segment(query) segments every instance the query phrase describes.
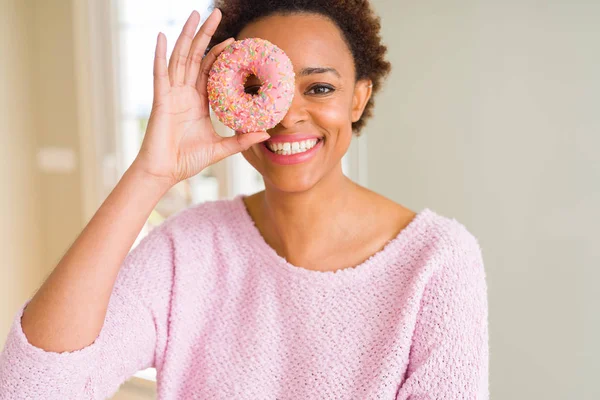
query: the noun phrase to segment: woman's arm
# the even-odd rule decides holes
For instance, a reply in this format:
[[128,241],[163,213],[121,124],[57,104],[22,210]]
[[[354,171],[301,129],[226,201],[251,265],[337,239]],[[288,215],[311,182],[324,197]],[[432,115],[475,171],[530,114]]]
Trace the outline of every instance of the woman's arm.
[[46,351],[58,352],[73,351],[90,345],[98,336],[103,324],[109,300],[119,269],[152,210],[170,187],[166,184],[139,171],[133,165],[128,170],[50,275],[27,305],[22,318],[22,330],[31,344]]
[[424,291],[413,337],[408,368],[406,378],[397,395],[397,400],[426,400],[433,399],[454,400],[462,399],[485,400],[489,399],[488,384],[489,358],[488,339],[488,307],[486,278],[481,250],[475,238],[469,234],[465,236],[459,233],[463,239],[447,252],[440,266],[431,277]]

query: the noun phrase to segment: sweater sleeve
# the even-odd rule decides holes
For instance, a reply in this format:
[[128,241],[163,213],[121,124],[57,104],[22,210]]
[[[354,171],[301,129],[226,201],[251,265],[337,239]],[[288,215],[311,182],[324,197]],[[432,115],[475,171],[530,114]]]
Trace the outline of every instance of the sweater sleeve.
[[125,258],[112,290],[103,326],[94,342],[83,348],[72,351],[58,352],[47,351],[30,344],[22,329],[21,318],[24,310],[31,300],[27,300],[16,313],[3,350],[0,354],[0,400],[39,399],[55,400],[76,399],[106,399],[115,393],[121,384],[139,370],[155,366],[157,353],[165,341],[165,335],[172,269],[172,242],[161,225],[150,232]]
[[413,335],[406,378],[397,395],[397,400],[464,399],[485,400],[489,399],[488,384],[489,355],[488,342],[488,311],[486,278],[481,250],[473,236],[471,251],[452,250],[450,259],[434,272],[425,288]]

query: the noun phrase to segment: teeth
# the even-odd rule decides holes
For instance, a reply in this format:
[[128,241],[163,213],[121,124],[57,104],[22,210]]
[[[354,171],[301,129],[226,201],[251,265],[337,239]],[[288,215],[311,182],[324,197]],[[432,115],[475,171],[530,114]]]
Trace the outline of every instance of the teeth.
[[275,143],[267,142],[268,148],[274,152],[281,155],[289,155],[304,152],[314,147],[318,141],[318,139],[313,139],[309,140],[305,140],[300,142],[282,143]]

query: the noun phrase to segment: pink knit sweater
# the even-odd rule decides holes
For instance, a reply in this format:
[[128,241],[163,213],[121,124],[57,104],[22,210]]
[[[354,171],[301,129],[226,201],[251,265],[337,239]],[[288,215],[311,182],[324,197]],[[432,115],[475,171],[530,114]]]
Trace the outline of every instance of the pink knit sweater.
[[115,283],[103,328],[93,344],[72,352],[47,352],[30,344],[21,328],[20,317],[29,300],[18,310],[0,358],[0,399],[104,399],[114,394],[122,383],[138,370],[156,367],[158,399],[361,399],[488,399],[488,320],[487,287],[481,249],[476,238],[460,223],[424,207],[408,226],[378,252],[357,266],[329,272],[308,270],[290,264],[264,241],[239,195],[234,198],[199,204],[181,211],[150,232],[126,257]]

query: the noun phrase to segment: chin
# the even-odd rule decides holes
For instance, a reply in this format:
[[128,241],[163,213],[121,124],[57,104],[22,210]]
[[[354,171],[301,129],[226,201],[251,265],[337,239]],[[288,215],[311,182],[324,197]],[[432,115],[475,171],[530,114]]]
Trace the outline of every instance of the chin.
[[273,176],[263,174],[263,178],[265,183],[265,187],[269,190],[273,190],[279,192],[290,193],[300,193],[309,191],[312,188],[319,182],[319,178],[315,178],[315,175],[301,174],[305,176],[298,176],[294,177],[279,175],[281,176]]
[[267,168],[266,170],[262,169],[257,169],[262,176],[265,183],[265,188],[279,192],[292,193],[297,193],[306,192],[318,184],[322,177],[321,176],[322,171],[315,171],[314,168],[298,168],[294,170],[290,169],[273,169]]

